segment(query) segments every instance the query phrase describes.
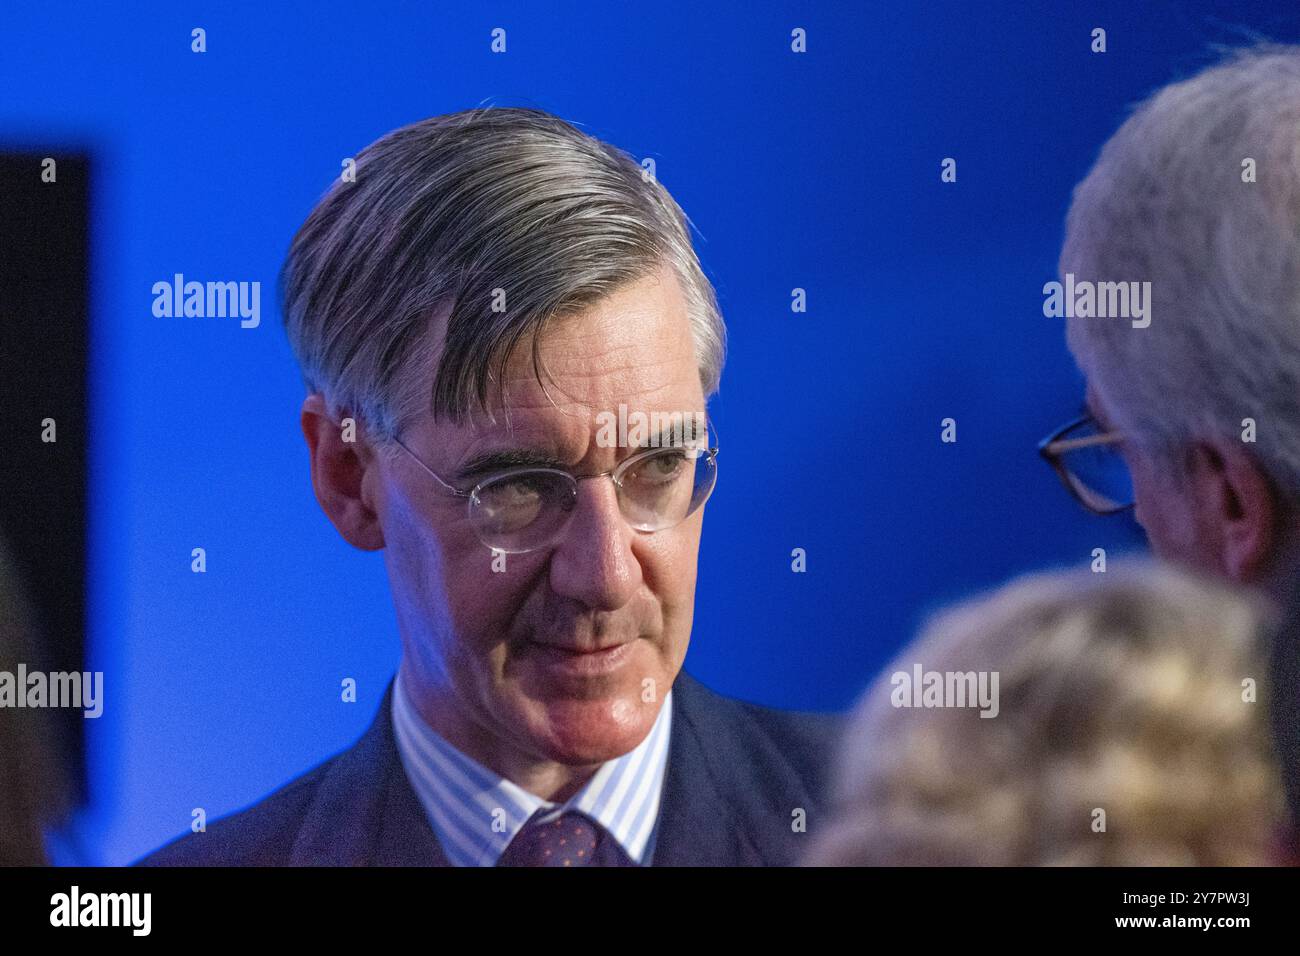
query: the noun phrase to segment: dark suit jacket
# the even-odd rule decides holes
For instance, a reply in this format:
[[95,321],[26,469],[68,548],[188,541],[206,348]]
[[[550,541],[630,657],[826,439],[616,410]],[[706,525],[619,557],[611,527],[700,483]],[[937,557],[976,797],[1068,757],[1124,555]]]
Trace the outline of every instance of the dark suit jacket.
[[[807,846],[824,804],[825,769],[839,725],[839,716],[784,712],[720,696],[682,672],[674,683],[674,709],[654,865],[789,865]],[[144,865],[448,865],[427,817],[405,774],[395,744],[390,713],[391,683],[372,724],[359,742],[248,809],[210,824],[206,832],[186,834],[140,861]],[[794,810],[806,811],[807,832],[793,832]]]

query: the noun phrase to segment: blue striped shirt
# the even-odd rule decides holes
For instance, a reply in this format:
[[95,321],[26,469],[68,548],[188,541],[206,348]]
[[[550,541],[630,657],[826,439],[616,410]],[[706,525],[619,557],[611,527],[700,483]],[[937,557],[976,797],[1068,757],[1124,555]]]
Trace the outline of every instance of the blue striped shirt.
[[406,772],[448,860],[456,866],[493,866],[524,824],[539,810],[545,809],[542,823],[566,811],[580,811],[603,826],[637,865],[649,865],[652,858],[669,745],[671,718],[671,689],[664,699],[658,717],[644,740],[630,752],[603,764],[585,786],[564,804],[552,803],[528,792],[459,751],[424,722],[405,693],[403,676],[398,674],[392,699],[392,718],[398,752]]

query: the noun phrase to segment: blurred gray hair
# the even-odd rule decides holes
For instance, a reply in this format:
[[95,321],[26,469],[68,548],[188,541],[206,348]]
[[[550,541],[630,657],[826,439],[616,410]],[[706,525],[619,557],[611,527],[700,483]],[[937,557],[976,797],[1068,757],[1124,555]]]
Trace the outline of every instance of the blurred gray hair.
[[[1256,453],[1264,470],[1293,498],[1300,490],[1300,47],[1267,44],[1239,51],[1190,79],[1170,85],[1143,103],[1104,146],[1094,168],[1075,190],[1058,269],[1078,281],[1151,281],[1152,324],[1143,330],[1113,319],[1068,319],[1068,342],[1081,368],[1108,399],[1117,426],[1154,451],[1166,453],[1196,437],[1239,440],[1244,417],[1258,422]],[[1242,182],[1243,160],[1256,160],[1257,182]]]
[[[725,329],[712,286],[703,273],[689,237],[689,219],[666,190],[628,154],[543,111],[523,108],[481,108],[430,118],[387,134],[356,156],[356,182],[336,181],[296,234],[281,272],[282,316],[309,390],[322,392],[331,408],[347,408],[381,438],[393,438],[412,417],[425,413],[463,423],[475,410],[490,411],[489,388],[501,375],[516,346],[532,333],[533,369],[541,381],[537,333],[550,318],[575,312],[668,264],[680,282],[690,318],[705,398],[717,390],[725,353]],[[435,316],[447,318],[440,342],[430,332]],[[492,311],[498,288],[506,295],[506,311]]]
[[[1274,696],[1267,668],[1269,640],[1277,625],[1277,611],[1256,596],[1170,567],[1138,562],[1099,574],[1084,569],[1034,574],[941,613],[860,698],[840,744],[833,807],[803,862],[814,865],[1257,865],[1275,862],[1287,821],[1283,775],[1267,717]],[[893,675],[918,665],[939,673],[997,673],[1000,708],[994,720],[969,707],[900,708],[892,698]],[[1097,808],[1105,810],[1106,830],[1093,831]],[[1244,695],[1245,678],[1256,681],[1257,701]]]

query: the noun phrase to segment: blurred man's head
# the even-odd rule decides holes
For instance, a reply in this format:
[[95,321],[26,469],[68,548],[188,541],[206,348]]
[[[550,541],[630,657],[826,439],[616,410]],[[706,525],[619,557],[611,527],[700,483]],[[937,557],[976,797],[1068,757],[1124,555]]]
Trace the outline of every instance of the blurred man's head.
[[[941,615],[863,696],[842,741],[833,818],[823,826],[806,862],[818,865],[1254,865],[1294,861],[1278,758],[1269,734],[1267,634],[1270,612],[1237,589],[1168,569],[1145,567],[1034,575]],[[984,674],[997,689],[995,708],[979,708],[927,692],[925,707],[897,690],[917,669],[942,676],[945,688]]]
[[[357,156],[356,181],[336,183],[295,239],[284,273],[286,327],[311,391],[302,411],[318,500],[344,538],[359,548],[384,552],[404,647],[404,669],[423,714],[458,744],[505,773],[512,760],[544,759],[572,765],[596,764],[633,749],[648,732],[684,658],[691,627],[704,491],[690,483],[712,465],[709,456],[682,459],[680,444],[704,437],[688,433],[609,478],[569,481],[612,472],[661,439],[658,433],[611,444],[601,426],[623,406],[629,415],[701,416],[722,372],[724,331],[714,296],[693,252],[684,215],[666,191],[631,158],[545,113],[494,108],[435,118],[389,134]],[[353,443],[339,425],[349,415],[360,423]]]
[[1163,90],[1141,105],[1105,146],[1095,166],[1075,191],[1058,269],[1078,282],[1150,282],[1149,325],[1141,328],[1122,318],[1077,317],[1068,319],[1068,342],[1088,381],[1088,406],[1102,425],[1123,435],[1119,447],[1132,472],[1137,517],[1160,555],[1243,582],[1270,586],[1294,569],[1300,479],[1300,48],[1267,47],[1245,53]]
[[[68,790],[70,765],[56,737],[47,708],[0,706],[0,866],[28,866],[46,863],[45,830],[62,824],[69,809]],[[0,537],[0,671],[13,676],[23,666],[36,670],[46,661],[38,631],[37,615],[19,569],[11,557],[7,544]]]

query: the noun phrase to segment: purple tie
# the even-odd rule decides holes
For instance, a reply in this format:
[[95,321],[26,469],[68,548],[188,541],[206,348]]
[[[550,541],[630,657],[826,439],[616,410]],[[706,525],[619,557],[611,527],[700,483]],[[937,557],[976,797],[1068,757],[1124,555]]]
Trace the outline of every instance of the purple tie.
[[550,866],[631,866],[635,865],[607,830],[581,813],[570,811],[543,823],[539,818],[551,811],[539,810],[516,835],[498,860],[497,866],[545,867]]

